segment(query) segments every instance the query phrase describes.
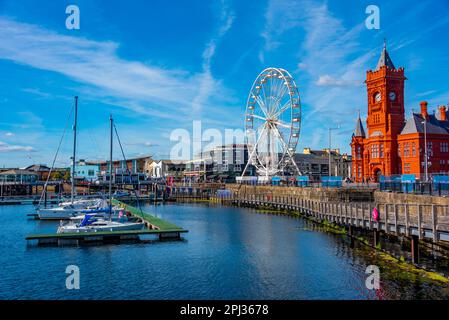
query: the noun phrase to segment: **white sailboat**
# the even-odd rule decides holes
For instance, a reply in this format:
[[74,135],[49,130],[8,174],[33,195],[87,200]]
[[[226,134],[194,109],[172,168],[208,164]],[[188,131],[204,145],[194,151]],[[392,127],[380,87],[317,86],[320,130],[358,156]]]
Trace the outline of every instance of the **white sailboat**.
[[82,221],[78,224],[73,223],[62,225],[58,228],[57,233],[71,233],[94,232],[110,232],[119,231],[140,230],[144,228],[144,224],[140,222],[128,222],[117,221],[109,219],[97,218],[87,213]]
[[89,214],[85,214],[83,220],[79,223],[73,222],[59,226],[57,233],[69,233],[92,232],[110,231],[109,232],[117,231],[140,230],[144,228],[144,223],[142,222],[129,221],[127,217],[121,217],[117,220],[112,218],[114,211],[112,204],[112,194],[113,150],[113,119],[110,115],[110,152],[109,175],[110,173],[109,182],[109,187],[108,218],[100,217]]

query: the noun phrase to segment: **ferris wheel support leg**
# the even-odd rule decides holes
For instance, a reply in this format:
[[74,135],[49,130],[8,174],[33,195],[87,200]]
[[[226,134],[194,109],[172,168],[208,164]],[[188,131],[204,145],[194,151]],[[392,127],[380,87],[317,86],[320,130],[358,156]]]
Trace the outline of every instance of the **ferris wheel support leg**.
[[246,164],[241,176],[242,177],[245,175],[247,168],[250,162],[249,160],[247,163],[248,164]]
[[254,155],[257,145],[258,141],[256,144],[256,146],[251,153],[248,159],[248,160],[247,164],[246,164],[241,176],[243,177],[246,172],[247,169],[249,165],[252,161],[252,159]]
[[250,163],[252,163],[252,159],[254,155],[258,145],[266,129],[266,125],[264,123],[262,130],[258,139],[249,157],[248,156],[248,161],[246,165],[245,166],[244,171],[243,171],[241,176],[243,177],[246,172],[247,169]]
[[279,130],[276,126],[271,126],[277,133],[280,139],[280,140],[286,149],[286,151],[294,165],[296,169],[298,174],[301,174],[297,165],[295,161],[293,156],[290,151],[282,136],[282,135]]
[[293,157],[291,155],[291,159],[297,171],[298,175],[302,175],[302,174],[299,169]]

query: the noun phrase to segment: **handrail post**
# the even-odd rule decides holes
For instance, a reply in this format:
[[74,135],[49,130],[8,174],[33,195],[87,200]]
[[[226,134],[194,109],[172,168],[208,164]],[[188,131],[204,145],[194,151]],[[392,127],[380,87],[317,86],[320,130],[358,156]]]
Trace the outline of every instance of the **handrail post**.
[[399,232],[398,227],[398,211],[397,204],[394,204],[394,216],[395,232],[397,236]]
[[438,238],[437,223],[437,210],[436,205],[433,204],[432,207],[432,223],[433,241],[436,242],[437,242],[439,237]]
[[404,211],[405,209],[405,232],[406,236],[409,236],[410,235],[409,224],[409,211],[408,204],[405,204]]
[[422,223],[422,213],[423,207],[422,205],[418,205],[418,235],[419,239],[421,239],[423,238]]

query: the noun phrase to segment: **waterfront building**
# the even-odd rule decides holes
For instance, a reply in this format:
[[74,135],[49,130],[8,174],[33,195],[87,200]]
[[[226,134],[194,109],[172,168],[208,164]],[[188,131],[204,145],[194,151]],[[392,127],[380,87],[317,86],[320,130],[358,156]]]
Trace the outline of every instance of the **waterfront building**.
[[[200,178],[212,181],[235,182],[235,179],[241,175],[249,159],[247,146],[244,144],[229,144],[225,145],[217,146],[203,152],[195,157],[195,159],[191,160],[186,163],[186,172],[183,174],[187,177],[194,177],[194,181]],[[246,175],[253,175],[254,169],[251,164],[246,171]]]
[[100,173],[100,164],[88,163],[84,160],[82,159],[76,163],[75,168],[75,174],[73,175],[77,181],[78,180],[86,181],[90,182],[98,180],[98,177]]
[[33,164],[35,165],[31,165],[23,169],[29,171],[34,172],[38,175],[39,179],[39,181],[46,181],[50,172],[50,168],[44,164]]
[[0,182],[5,183],[18,183],[22,184],[33,183],[39,181],[39,176],[36,172],[27,170],[19,169],[12,169],[0,172]]
[[204,181],[211,177],[213,170],[212,160],[209,153],[209,157],[207,157],[206,153],[202,153],[196,157],[192,160],[186,161],[186,167],[183,175],[184,177],[184,181],[191,182],[195,182]]
[[[429,114],[427,101],[421,102],[420,113],[413,112],[410,118],[405,121],[404,94],[404,83],[406,79],[403,67],[396,68],[388,53],[385,44],[375,70],[368,70],[366,76],[368,111],[365,130],[359,113],[351,140],[352,158],[352,174],[356,182],[368,181],[378,181],[380,176],[391,176],[401,174],[413,174],[422,179],[426,169],[425,153],[427,149],[427,164],[428,172],[432,174],[449,173],[449,122],[446,116],[446,106],[439,107],[439,118],[435,113]],[[427,148],[423,142],[427,139]]]
[[[147,175],[149,171],[149,165],[154,161],[150,156],[143,156],[139,157],[129,158],[125,160],[113,160],[113,174],[112,178],[114,183],[121,184],[137,184],[141,181],[146,180]],[[109,181],[110,177],[109,170],[109,166],[110,162],[105,160],[98,161],[91,161],[85,162],[89,165],[98,165],[99,167],[98,180],[97,178],[98,183],[105,183]]]
[[[308,153],[295,153],[294,158],[295,162],[297,165],[301,175],[308,176],[311,181],[320,181],[322,176],[328,176],[329,172],[329,168],[328,161],[324,157],[318,156],[314,154]],[[298,175],[296,171],[292,166],[288,166],[286,169],[285,175],[296,176]]]
[[[114,160],[113,165],[114,171],[121,172],[128,172],[137,174],[138,173],[144,173],[148,170],[149,166],[153,161],[152,156],[141,156],[139,157],[129,158],[125,160]],[[103,174],[109,171],[109,161],[103,160],[101,161],[89,161],[88,164],[96,164],[100,165],[100,172]]]
[[[210,178],[214,180],[234,182],[236,177],[241,175],[249,159],[247,146],[244,144],[229,144],[215,147],[210,150],[210,157],[212,161],[212,171],[213,173]],[[249,175],[253,171],[252,168],[249,168],[248,173]]]
[[[345,153],[341,153],[339,149],[334,149],[330,151],[330,160],[331,164],[330,175],[335,176],[339,176],[343,178],[349,178],[351,175],[352,161],[351,156]],[[329,147],[322,150],[313,150],[309,148],[303,148],[303,154],[308,154],[313,155],[326,160],[326,165],[323,165],[322,161],[318,164],[324,168],[320,173],[322,175],[329,175]],[[313,165],[313,158],[310,158],[311,161]]]
[[148,170],[147,175],[152,178],[163,178],[172,177],[176,180],[180,179],[183,175],[183,174],[186,169],[186,161],[178,160],[174,161],[168,160],[154,160],[149,166]]

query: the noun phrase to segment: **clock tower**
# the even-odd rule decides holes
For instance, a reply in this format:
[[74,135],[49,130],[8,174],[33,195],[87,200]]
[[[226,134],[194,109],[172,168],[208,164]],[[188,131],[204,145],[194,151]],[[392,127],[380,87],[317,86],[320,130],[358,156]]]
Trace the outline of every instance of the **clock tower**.
[[362,137],[358,136],[356,131],[360,132],[360,129],[355,131],[351,144],[353,151],[353,157],[357,163],[357,167],[353,166],[354,173],[353,174],[359,182],[365,180],[378,181],[380,175],[390,176],[401,173],[401,164],[399,163],[397,137],[400,133],[404,125],[405,120],[404,109],[404,83],[406,79],[404,75],[404,69],[401,67],[396,69],[387,51],[385,42],[375,70],[369,70],[366,74],[366,80],[368,107],[368,112],[366,122],[367,128],[366,137]]
[[404,75],[404,68],[400,68],[396,69],[386,49],[385,43],[375,71],[371,70],[367,71],[366,84],[367,88],[368,108],[367,126],[368,132],[368,137],[375,136],[382,136],[386,138],[395,140],[403,126],[405,121],[404,114],[404,82],[406,79]]

